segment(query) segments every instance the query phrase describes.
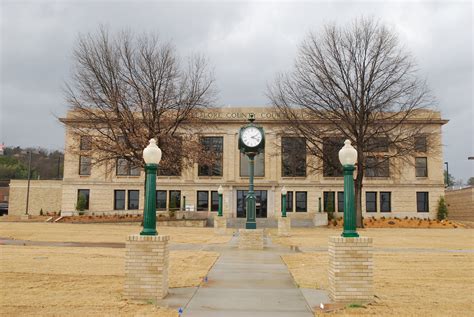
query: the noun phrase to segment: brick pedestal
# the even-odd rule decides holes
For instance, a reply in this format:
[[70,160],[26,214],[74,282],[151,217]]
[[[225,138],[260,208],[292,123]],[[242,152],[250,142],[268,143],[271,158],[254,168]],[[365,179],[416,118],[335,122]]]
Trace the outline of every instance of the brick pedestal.
[[25,214],[21,215],[20,219],[23,220],[27,220],[31,219],[31,216],[28,214]]
[[325,212],[321,213],[315,213],[314,215],[313,222],[314,226],[327,226],[328,224],[328,214]]
[[263,237],[263,229],[239,229],[239,249],[256,250],[262,250],[264,246]]
[[227,220],[224,216],[220,217],[219,216],[215,216],[214,219],[214,233],[217,234],[222,235],[226,234],[227,224]]
[[287,217],[279,217],[278,220],[278,236],[288,236],[290,235],[291,227],[291,218]]
[[372,238],[365,237],[353,238],[346,238],[338,236],[329,237],[329,287],[330,297],[334,302],[349,303],[360,303],[360,304],[372,302],[374,297],[373,280]]
[[168,292],[168,277],[169,255],[169,250],[168,246],[169,236],[160,235],[154,236],[142,236],[138,235],[128,235],[126,244],[125,277],[124,295],[127,299],[144,300],[156,300],[164,298]]

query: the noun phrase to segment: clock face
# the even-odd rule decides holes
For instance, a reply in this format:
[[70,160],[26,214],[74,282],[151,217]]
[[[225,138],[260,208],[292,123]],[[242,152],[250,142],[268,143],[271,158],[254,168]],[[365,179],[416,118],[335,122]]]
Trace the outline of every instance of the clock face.
[[262,139],[262,134],[260,130],[254,127],[248,127],[243,131],[242,136],[242,140],[245,145],[249,147],[255,147],[259,145],[261,143]]

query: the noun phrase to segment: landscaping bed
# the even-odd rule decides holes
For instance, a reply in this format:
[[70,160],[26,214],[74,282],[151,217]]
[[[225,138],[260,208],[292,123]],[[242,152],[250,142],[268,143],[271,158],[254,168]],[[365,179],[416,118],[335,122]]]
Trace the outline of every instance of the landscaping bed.
[[[363,219],[365,228],[444,228],[448,229],[457,228],[463,228],[466,226],[463,224],[455,221],[447,220],[436,220],[416,218],[408,218],[410,217],[400,218],[395,217],[393,218],[387,218],[383,217],[379,218],[372,217]],[[332,228],[343,227],[343,217],[338,217],[340,218],[330,220],[328,226],[328,227]]]

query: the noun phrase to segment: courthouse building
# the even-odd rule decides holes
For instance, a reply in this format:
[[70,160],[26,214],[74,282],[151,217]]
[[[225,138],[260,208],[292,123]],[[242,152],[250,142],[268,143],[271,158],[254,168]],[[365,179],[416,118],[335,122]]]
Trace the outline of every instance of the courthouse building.
[[[265,128],[266,151],[255,158],[255,188],[257,200],[257,217],[274,217],[281,212],[281,189],[284,184],[288,191],[287,211],[291,217],[309,217],[319,211],[320,200],[322,211],[334,211],[339,216],[343,215],[343,176],[311,170],[307,162],[316,160],[306,152],[304,140],[284,133],[286,123],[273,108],[250,108],[228,108],[212,109],[199,115],[206,121],[199,129],[200,140],[211,150],[218,154],[219,160],[212,166],[200,166],[196,163],[193,167],[183,169],[180,175],[157,177],[156,203],[158,211],[180,210],[210,216],[217,211],[218,203],[217,190],[220,184],[224,187],[223,212],[228,217],[245,217],[245,197],[248,187],[248,160],[238,149],[238,130],[246,122],[250,112],[255,114],[257,124]],[[439,112],[429,112],[430,120],[426,120],[427,139],[417,140],[420,145],[409,160],[412,164],[399,160],[396,170],[391,168],[393,162],[376,171],[366,170],[362,195],[362,209],[365,217],[425,217],[435,218],[438,198],[444,194],[441,127],[448,121],[441,119]],[[117,160],[115,169],[91,164],[86,140],[78,140],[71,128],[75,121],[69,112],[67,117],[60,120],[66,125],[64,176],[61,186],[61,212],[74,212],[79,195],[85,195],[88,213],[141,213],[144,205],[144,170],[129,167],[126,161]],[[291,166],[285,161],[290,157],[299,163]],[[79,147],[80,152],[67,151],[72,146]]]

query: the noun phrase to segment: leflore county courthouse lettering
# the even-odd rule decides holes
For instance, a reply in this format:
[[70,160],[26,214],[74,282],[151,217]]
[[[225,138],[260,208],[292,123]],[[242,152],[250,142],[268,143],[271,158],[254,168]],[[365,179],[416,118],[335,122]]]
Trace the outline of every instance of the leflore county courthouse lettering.
[[[255,185],[257,218],[271,218],[281,215],[281,189],[285,184],[287,191],[287,212],[289,217],[309,219],[321,211],[334,211],[336,216],[343,216],[343,177],[337,173],[312,169],[309,163],[318,160],[307,153],[304,139],[285,133],[284,127],[289,124],[274,109],[261,107],[231,108],[209,109],[198,114],[203,123],[196,132],[203,144],[216,153],[217,160],[212,167],[195,165],[181,170],[181,175],[158,175],[156,197],[157,212],[178,211],[212,217],[218,210],[218,186],[223,185],[223,215],[229,218],[246,218],[245,199],[248,188],[248,158],[238,151],[238,130],[246,122],[250,113],[255,115],[256,123],[265,129],[266,150],[255,158]],[[438,198],[444,195],[444,188],[441,129],[448,120],[443,120],[438,112],[428,111],[430,120],[426,120],[426,136],[415,141],[420,144],[407,160],[397,159],[373,170],[366,168],[362,195],[362,209],[364,217],[406,217],[435,218]],[[86,197],[86,213],[139,213],[143,211],[144,201],[144,170],[137,168],[131,168],[124,162],[117,160],[112,171],[103,166],[91,164],[87,148],[80,149],[86,142],[70,130],[76,119],[70,113],[61,120],[66,126],[65,145],[64,177],[60,184],[50,185],[33,184],[32,193],[43,188],[44,195],[38,194],[38,201],[48,200],[48,194],[54,202],[50,205],[65,214],[75,212],[78,196]],[[25,213],[19,197],[11,213]],[[30,214],[38,214],[39,208],[31,198]],[[17,186],[15,196],[19,196],[24,185],[12,182],[12,188]],[[72,147],[78,147],[77,151],[68,151]],[[390,151],[382,146],[379,151]],[[294,162],[290,167],[288,160]]]

